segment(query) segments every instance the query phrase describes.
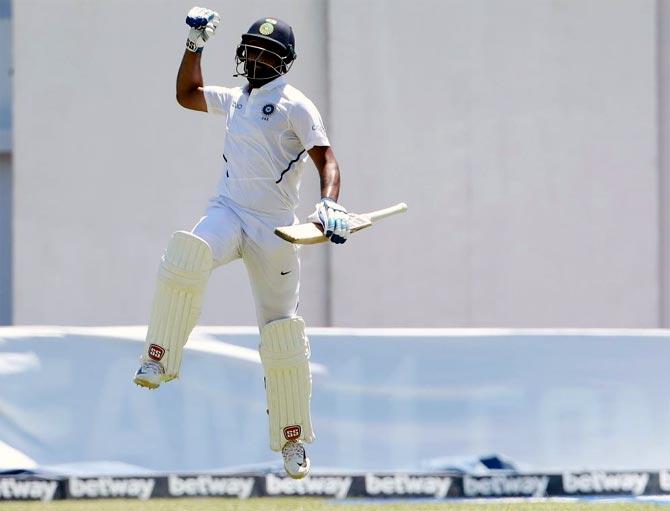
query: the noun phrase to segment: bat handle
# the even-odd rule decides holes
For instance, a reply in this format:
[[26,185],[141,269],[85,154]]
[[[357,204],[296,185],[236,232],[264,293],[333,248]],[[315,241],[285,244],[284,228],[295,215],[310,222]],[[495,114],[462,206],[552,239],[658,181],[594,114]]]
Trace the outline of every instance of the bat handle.
[[407,209],[407,203],[402,202],[393,206],[372,212],[367,215],[371,221],[377,220],[393,215],[400,213],[404,213]]

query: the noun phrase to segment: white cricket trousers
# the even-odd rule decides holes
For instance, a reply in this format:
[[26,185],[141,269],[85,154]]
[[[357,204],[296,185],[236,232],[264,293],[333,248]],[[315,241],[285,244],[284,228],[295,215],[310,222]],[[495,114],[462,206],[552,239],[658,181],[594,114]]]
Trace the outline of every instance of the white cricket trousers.
[[[237,213],[232,207],[221,201],[212,200],[205,214],[192,230],[192,233],[205,240],[212,250],[215,268],[241,258],[246,266],[252,291],[259,328],[272,321],[293,316],[296,312],[299,298],[299,281],[300,265],[297,246],[281,240],[275,241],[271,227],[256,241],[247,235],[243,219],[246,215]],[[263,244],[263,237],[269,241]],[[256,232],[259,224],[255,223]]]

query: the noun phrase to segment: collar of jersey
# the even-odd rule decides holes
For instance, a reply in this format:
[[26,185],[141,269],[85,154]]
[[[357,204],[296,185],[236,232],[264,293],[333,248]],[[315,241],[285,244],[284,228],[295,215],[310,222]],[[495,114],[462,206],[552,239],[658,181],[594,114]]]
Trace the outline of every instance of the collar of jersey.
[[[257,91],[257,93],[267,92],[287,83],[283,74],[273,80],[258,88],[253,89],[252,92]],[[248,83],[246,87],[248,93]]]

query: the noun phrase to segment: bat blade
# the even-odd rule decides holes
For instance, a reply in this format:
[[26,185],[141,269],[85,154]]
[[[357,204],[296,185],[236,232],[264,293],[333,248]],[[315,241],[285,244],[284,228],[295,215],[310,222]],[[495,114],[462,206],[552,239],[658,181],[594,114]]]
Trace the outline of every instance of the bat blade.
[[321,238],[327,239],[323,234],[322,228],[320,224],[309,222],[310,223],[297,224],[290,226],[279,227],[274,230],[275,234],[281,238],[291,243],[304,244],[314,244],[322,242]]
[[[291,243],[298,244],[316,244],[328,241],[328,238],[323,234],[323,230],[320,223],[309,222],[301,224],[296,224],[289,226],[277,227],[274,232],[277,236]],[[399,204],[385,209],[362,214],[350,213],[349,218],[350,232],[354,233],[371,226],[374,220],[378,220],[388,216],[406,211],[407,207],[403,202]]]
[[[309,223],[297,224],[289,226],[278,227],[274,231],[276,235],[285,240],[295,244],[316,244],[328,241],[328,239],[323,233],[323,228],[320,223],[308,222]],[[372,221],[360,215],[353,214],[349,216],[350,224],[350,232],[356,232],[372,225]]]

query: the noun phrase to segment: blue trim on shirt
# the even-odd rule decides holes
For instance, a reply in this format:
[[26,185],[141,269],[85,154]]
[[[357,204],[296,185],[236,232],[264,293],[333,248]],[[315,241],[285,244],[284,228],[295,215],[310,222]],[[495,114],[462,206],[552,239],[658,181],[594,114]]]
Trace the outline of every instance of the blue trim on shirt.
[[301,156],[305,151],[305,149],[303,149],[294,160],[291,161],[286,169],[281,173],[280,177],[276,182],[276,184],[280,183],[282,180],[285,173],[289,171],[292,165],[299,160]]

